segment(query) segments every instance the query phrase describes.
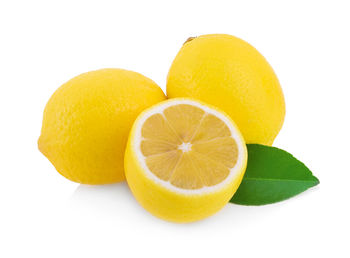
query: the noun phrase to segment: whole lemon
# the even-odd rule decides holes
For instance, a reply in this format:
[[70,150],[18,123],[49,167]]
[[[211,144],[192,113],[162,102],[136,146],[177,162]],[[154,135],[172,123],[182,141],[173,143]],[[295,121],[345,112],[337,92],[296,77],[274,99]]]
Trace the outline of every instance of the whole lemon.
[[138,73],[120,69],[102,69],[81,74],[62,85],[52,96],[45,107],[41,135],[38,141],[38,145],[40,150],[63,176],[75,182],[87,184],[101,184],[117,182],[125,179],[123,162],[125,149],[130,128],[140,112],[156,103],[164,100],[165,96],[161,89],[150,79]]
[[284,120],[285,112],[285,104],[282,90],[279,82],[273,70],[266,60],[256,49],[246,42],[234,36],[223,34],[211,34],[188,39],[184,44],[173,62],[167,77],[167,94],[169,98],[180,97],[190,97],[198,99],[218,107],[227,113],[237,124],[247,143],[257,143],[271,145],[281,128]]

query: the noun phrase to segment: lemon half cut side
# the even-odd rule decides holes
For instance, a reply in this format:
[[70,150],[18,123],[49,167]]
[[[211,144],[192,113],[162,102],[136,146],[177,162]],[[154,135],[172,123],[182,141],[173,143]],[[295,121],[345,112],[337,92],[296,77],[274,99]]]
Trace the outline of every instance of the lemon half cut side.
[[198,220],[209,216],[221,209],[230,199],[238,188],[245,171],[247,159],[247,152],[244,140],[236,125],[227,115],[215,108],[203,103],[190,99],[181,98],[164,101],[142,112],[135,122],[130,133],[125,156],[125,172],[127,181],[134,196],[143,207],[154,215],[169,221],[182,222],[189,222]]

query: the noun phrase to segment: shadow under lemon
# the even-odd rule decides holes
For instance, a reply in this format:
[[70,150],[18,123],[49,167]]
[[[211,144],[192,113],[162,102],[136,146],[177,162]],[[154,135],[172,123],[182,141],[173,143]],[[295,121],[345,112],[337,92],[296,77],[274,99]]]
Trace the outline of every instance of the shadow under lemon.
[[[155,217],[146,211],[136,200],[133,196],[126,182],[121,182],[121,183],[102,185],[79,185],[74,192],[68,202],[71,209],[86,216],[92,216],[96,215],[112,219],[133,221],[134,220],[150,220],[156,223],[156,221],[168,224],[166,222]],[[223,225],[228,223],[237,226],[241,223],[258,220],[266,216],[271,216],[273,212],[280,209],[284,202],[272,205],[260,206],[242,206],[229,203],[221,210],[219,212],[208,218],[195,223],[189,223],[193,225],[210,224],[218,226],[223,223]]]
[[[79,209],[100,213],[110,214],[113,216],[118,215],[118,216],[122,215],[121,213],[130,213],[130,210],[133,212],[143,213],[142,212],[146,213],[143,209],[137,202],[130,191],[126,182],[121,182],[121,183],[101,185],[88,185],[80,184],[76,189],[69,200],[69,205]],[[124,210],[129,210],[128,212]]]

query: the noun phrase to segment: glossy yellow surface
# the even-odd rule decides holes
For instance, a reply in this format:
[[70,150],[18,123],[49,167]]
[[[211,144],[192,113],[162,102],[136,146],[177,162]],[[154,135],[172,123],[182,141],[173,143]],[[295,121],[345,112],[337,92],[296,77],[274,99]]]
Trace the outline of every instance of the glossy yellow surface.
[[165,99],[164,93],[153,81],[140,74],[130,71],[119,69],[103,69],[82,74],[63,84],[52,96],[45,107],[41,135],[38,142],[40,151],[45,155],[62,175],[75,182],[86,184],[101,184],[117,182],[124,179],[124,153],[128,135],[131,127],[138,114],[146,108]]
[[281,128],[284,120],[285,112],[285,104],[283,94],[278,80],[273,70],[264,57],[253,47],[246,42],[231,35],[218,34],[205,35],[190,39],[184,44],[173,62],[168,74],[167,83],[167,94],[169,98],[180,97],[188,97],[198,99],[215,106],[227,113],[237,124],[247,143],[257,143],[271,145]]

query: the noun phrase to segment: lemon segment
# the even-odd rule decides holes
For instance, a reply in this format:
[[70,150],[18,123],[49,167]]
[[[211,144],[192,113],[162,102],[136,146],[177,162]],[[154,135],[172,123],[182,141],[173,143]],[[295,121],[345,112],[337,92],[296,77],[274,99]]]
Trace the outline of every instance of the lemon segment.
[[208,216],[218,211],[228,202],[240,184],[246,166],[247,156],[244,140],[236,126],[230,118],[220,111],[203,103],[189,99],[173,99],[158,104],[143,112],[136,120],[130,134],[125,156],[125,172],[128,183],[135,197],[148,211],[157,216],[170,221],[183,222],[194,221]]

